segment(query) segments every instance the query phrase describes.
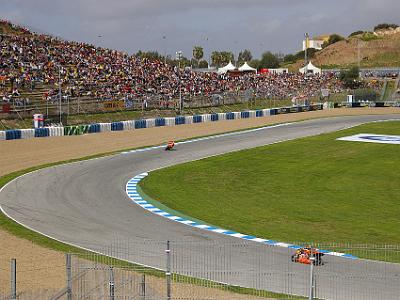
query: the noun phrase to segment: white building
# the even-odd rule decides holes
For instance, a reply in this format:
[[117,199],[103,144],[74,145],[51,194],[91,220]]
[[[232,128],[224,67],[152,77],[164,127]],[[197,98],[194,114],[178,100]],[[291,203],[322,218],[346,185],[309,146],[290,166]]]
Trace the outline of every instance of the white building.
[[[324,43],[324,40],[308,40],[308,45],[307,49],[312,48],[319,50],[323,49],[322,48],[322,44]],[[306,40],[303,40],[303,52],[306,48]]]

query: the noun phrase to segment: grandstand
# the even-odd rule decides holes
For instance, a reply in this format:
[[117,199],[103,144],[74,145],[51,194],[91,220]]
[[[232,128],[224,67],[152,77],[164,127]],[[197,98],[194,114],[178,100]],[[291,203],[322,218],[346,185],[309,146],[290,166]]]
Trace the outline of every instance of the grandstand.
[[221,104],[212,95],[224,95],[224,104],[238,102],[250,95],[260,98],[290,99],[294,97],[303,99],[319,95],[321,88],[329,89],[333,92],[340,92],[344,89],[337,78],[331,74],[325,74],[321,76],[305,77],[299,74],[263,75],[246,74],[240,77],[221,76],[211,73],[201,73],[190,70],[180,70],[159,60],[150,60],[114,50],[97,47],[89,44],[67,41],[47,35],[34,33],[25,28],[14,25],[6,21],[2,21],[3,31],[1,48],[0,95],[3,103],[9,103],[11,112],[24,112],[28,115],[40,112],[46,114],[59,113],[60,87],[61,84],[61,101],[68,104],[78,103],[70,113],[93,112],[127,109],[156,108],[177,108],[180,93],[186,107],[201,107]]

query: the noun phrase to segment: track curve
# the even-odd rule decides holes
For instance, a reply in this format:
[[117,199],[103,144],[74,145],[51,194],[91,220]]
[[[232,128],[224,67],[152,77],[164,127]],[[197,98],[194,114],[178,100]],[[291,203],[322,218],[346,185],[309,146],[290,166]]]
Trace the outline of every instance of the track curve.
[[[158,147],[143,151],[129,152],[92,160],[46,168],[20,177],[6,185],[0,193],[0,204],[4,213],[24,226],[66,243],[87,249],[108,254],[106,248],[116,241],[134,240],[139,241],[149,240],[156,241],[190,241],[190,243],[178,242],[174,245],[177,252],[182,251],[188,256],[198,256],[200,250],[199,243],[235,243],[237,239],[184,225],[150,213],[131,202],[125,193],[125,184],[132,177],[143,172],[224,153],[241,150],[283,141],[335,131],[369,122],[392,119],[400,120],[400,115],[387,115],[385,116],[369,116],[341,117],[304,121],[213,137],[180,144],[179,151],[167,153]],[[351,261],[338,257],[330,257],[328,261],[330,265],[330,273],[344,274],[342,287],[332,286],[332,282],[322,268],[318,271],[320,275],[319,285],[321,290],[320,298],[345,299],[366,299],[366,295],[372,299],[397,299],[400,292],[400,265],[360,260]],[[239,270],[257,267],[281,274],[287,266],[288,250],[275,247],[266,247],[261,250],[256,246],[251,244],[245,252],[233,254],[232,265]],[[164,244],[153,242],[137,242],[133,253],[112,253],[115,257],[162,269],[164,268]],[[304,279],[308,271],[305,266],[294,264],[289,269],[292,275],[290,292],[301,295],[307,295],[307,288]],[[288,292],[281,276],[275,276],[272,280],[258,287],[277,292]],[[252,251],[262,251],[271,252],[275,261],[264,262],[262,266],[251,259]],[[227,278],[230,284],[252,287],[252,282],[243,272],[243,276],[235,275]],[[383,272],[392,275],[393,280],[367,279],[361,276],[366,273],[379,275]],[[214,262],[203,261],[199,263],[210,268],[216,267]],[[360,294],[354,293],[354,289],[362,292]],[[341,293],[337,293],[337,288],[342,289]],[[245,244],[252,242],[240,241]],[[342,292],[347,288],[348,292]]]

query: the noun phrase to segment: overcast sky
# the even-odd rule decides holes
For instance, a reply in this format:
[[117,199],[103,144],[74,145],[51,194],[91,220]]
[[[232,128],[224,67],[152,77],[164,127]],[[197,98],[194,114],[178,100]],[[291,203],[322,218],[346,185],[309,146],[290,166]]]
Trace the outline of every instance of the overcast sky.
[[125,51],[131,54],[139,50],[156,50],[162,54],[172,54],[181,49],[186,57],[191,57],[193,45],[203,46],[208,57],[210,50],[230,50],[236,54],[243,49],[250,49],[254,57],[258,57],[263,52],[267,50],[275,52],[291,53],[301,50],[301,42],[305,32],[309,32],[311,36],[328,33],[338,33],[345,35],[357,30],[371,30],[377,23],[400,23],[400,0],[0,0],[0,17],[27,26],[37,31],[48,33],[68,40],[83,41],[101,46]]

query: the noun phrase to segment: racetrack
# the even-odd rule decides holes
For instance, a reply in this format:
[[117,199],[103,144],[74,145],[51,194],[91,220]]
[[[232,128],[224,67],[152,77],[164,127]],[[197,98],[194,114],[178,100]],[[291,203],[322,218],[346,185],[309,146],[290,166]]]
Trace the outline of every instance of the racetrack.
[[[5,213],[22,224],[64,242],[96,251],[102,251],[114,240],[124,241],[130,239],[163,241],[170,240],[175,241],[190,240],[194,244],[204,242],[231,243],[237,239],[186,226],[149,213],[131,202],[125,194],[125,185],[128,180],[139,173],[200,158],[306,136],[329,132],[371,121],[389,119],[400,119],[399,114],[387,116],[371,116],[343,117],[305,121],[281,126],[227,135],[180,145],[177,151],[166,153],[161,149],[123,154],[45,169],[21,177],[7,185],[0,194],[0,203]],[[318,268],[319,280],[319,287],[324,294],[317,295],[322,298],[343,299],[360,299],[372,298],[397,299],[400,293],[399,282],[400,267],[398,265],[362,260],[351,260],[335,257],[325,259],[330,267],[330,273],[324,275],[324,267]],[[288,255],[287,249],[266,246],[265,251],[271,252],[274,257],[273,261],[256,262],[251,259],[253,251],[260,251],[257,246],[252,245],[246,248],[246,253],[240,252],[232,254],[233,269],[241,270],[255,268],[265,269],[272,273],[283,274],[282,265],[287,267]],[[115,256],[159,268],[164,268],[164,244],[143,244],[140,250],[127,256],[116,253]],[[307,266],[292,264],[290,268],[293,285],[292,292],[305,295],[307,291],[304,279],[307,273]],[[281,277],[276,276],[260,287],[279,292],[287,292]],[[243,275],[232,275],[228,283],[251,287],[251,281],[243,271]],[[336,286],[332,285],[332,280],[328,277],[332,270],[342,275],[342,284],[338,281]],[[195,255],[200,251],[198,247],[185,245],[186,256]],[[384,273],[391,275],[392,282],[377,275]],[[199,264],[209,264],[209,269],[216,267],[213,262],[204,261]],[[181,243],[176,243],[175,247],[180,247]]]

